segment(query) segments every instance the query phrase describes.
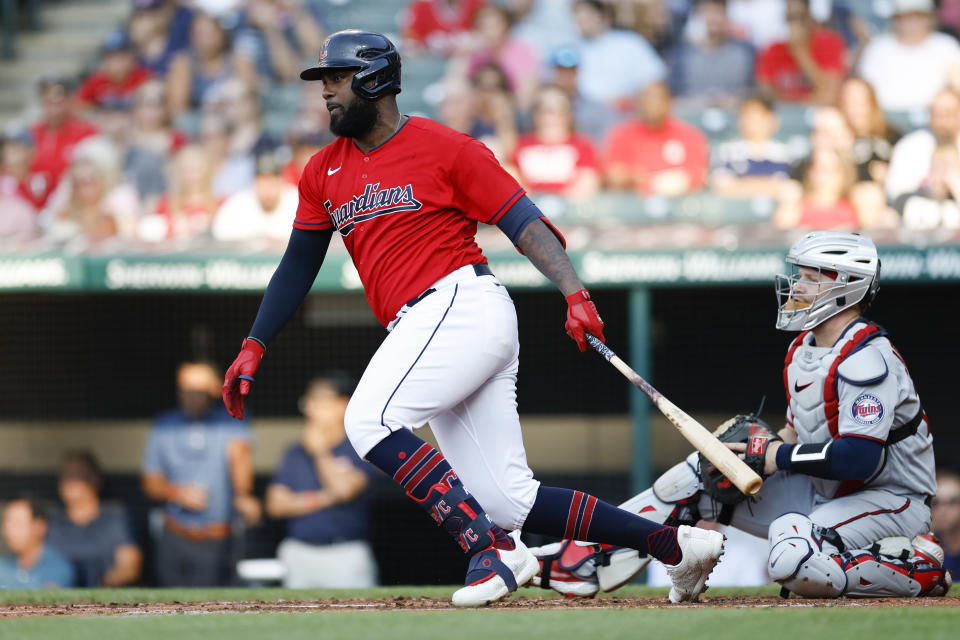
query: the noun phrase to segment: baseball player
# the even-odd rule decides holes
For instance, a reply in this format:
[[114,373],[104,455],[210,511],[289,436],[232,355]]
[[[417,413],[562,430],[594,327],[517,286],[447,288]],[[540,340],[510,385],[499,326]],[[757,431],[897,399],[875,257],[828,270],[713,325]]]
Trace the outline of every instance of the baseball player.
[[[927,419],[904,361],[883,328],[862,317],[879,288],[880,262],[873,241],[855,234],[823,231],[806,234],[789,250],[787,261],[794,273],[776,277],[779,308],[775,327],[787,331],[801,331],[788,348],[783,376],[788,402],[786,424],[776,436],[754,417],[740,417],[727,427],[740,430],[739,442],[727,444],[768,476],[759,494],[753,499],[727,500],[731,484],[695,453],[666,472],[653,486],[620,506],[657,522],[677,524],[704,519],[718,521],[769,540],[768,574],[787,591],[811,597],[864,596],[943,596],[952,580],[942,567],[944,552],[930,534],[930,498],[936,491],[933,444]],[[565,542],[533,550],[541,560],[542,572],[535,582],[570,595],[594,595],[599,589],[612,590],[629,580],[650,561],[633,551]]]
[[[372,309],[389,333],[368,365],[347,408],[344,426],[357,453],[392,477],[457,541],[470,558],[464,587],[452,595],[455,606],[477,606],[499,599],[534,577],[539,563],[519,539],[519,529],[557,536],[588,538],[642,550],[664,561],[673,580],[673,601],[695,599],[722,551],[723,537],[718,532],[655,523],[607,504],[583,492],[540,486],[527,464],[517,412],[516,391],[519,352],[515,308],[504,287],[496,279],[474,239],[477,223],[496,224],[538,269],[560,288],[568,301],[566,332],[585,350],[585,331],[602,339],[603,323],[564,251],[563,239],[482,143],[432,121],[400,114],[394,97],[400,90],[400,57],[391,42],[381,34],[350,30],[333,34],[324,42],[317,66],[302,72],[301,79],[321,82],[333,133],[340,137],[311,158],[299,183],[299,205],[288,247],[269,285],[250,334],[225,377],[223,396],[228,410],[238,418],[266,347],[296,309],[317,275],[333,232],[339,232],[357,268]],[[429,421],[442,454],[412,432]]]

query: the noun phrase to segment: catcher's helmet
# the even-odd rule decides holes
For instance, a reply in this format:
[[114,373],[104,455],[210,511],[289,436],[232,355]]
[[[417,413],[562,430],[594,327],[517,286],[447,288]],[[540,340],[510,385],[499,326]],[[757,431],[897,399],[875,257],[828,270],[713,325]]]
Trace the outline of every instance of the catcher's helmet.
[[[793,274],[776,276],[776,289],[779,305],[776,328],[788,331],[811,329],[843,310],[859,303],[869,306],[879,289],[880,263],[876,247],[870,239],[857,234],[832,231],[815,231],[807,234],[795,243],[788,253],[786,261],[793,269]],[[796,296],[795,288],[800,279],[797,271],[800,266],[818,270],[821,275],[815,294]]]
[[[301,72],[300,78],[308,81],[321,79],[323,71],[327,69],[357,69],[352,81],[352,90],[359,96],[367,100],[375,100],[388,94],[398,94],[401,90],[401,63],[399,54],[391,41],[380,33],[351,29],[337,32],[331,35],[324,40],[317,65]],[[372,79],[372,85],[366,85]]]

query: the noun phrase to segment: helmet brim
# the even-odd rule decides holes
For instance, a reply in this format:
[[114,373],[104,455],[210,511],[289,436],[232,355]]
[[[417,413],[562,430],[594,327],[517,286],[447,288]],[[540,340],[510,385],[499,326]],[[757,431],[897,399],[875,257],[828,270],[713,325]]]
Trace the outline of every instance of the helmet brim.
[[322,80],[323,73],[331,69],[360,69],[361,67],[357,66],[355,61],[335,60],[324,60],[315,66],[302,71],[300,75],[301,80],[308,81],[317,81]]

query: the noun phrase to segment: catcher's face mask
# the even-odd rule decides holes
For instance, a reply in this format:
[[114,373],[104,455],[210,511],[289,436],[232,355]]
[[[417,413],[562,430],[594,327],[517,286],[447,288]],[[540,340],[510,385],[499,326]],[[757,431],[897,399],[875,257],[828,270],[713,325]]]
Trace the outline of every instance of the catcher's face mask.
[[842,293],[846,283],[839,280],[837,272],[819,268],[792,265],[791,274],[775,276],[775,288],[778,301],[778,313],[776,327],[782,330],[805,330],[816,326],[839,310],[835,301]]

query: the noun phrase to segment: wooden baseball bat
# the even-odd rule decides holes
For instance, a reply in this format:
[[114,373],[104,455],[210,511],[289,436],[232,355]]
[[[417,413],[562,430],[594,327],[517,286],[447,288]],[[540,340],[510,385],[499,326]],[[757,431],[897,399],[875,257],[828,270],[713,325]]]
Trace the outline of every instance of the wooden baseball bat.
[[664,416],[670,421],[689,442],[709,460],[738,488],[746,495],[751,496],[759,491],[763,483],[762,478],[758,475],[702,425],[671,402],[638,374],[608,347],[594,336],[588,333],[585,338],[589,344],[647,396]]

